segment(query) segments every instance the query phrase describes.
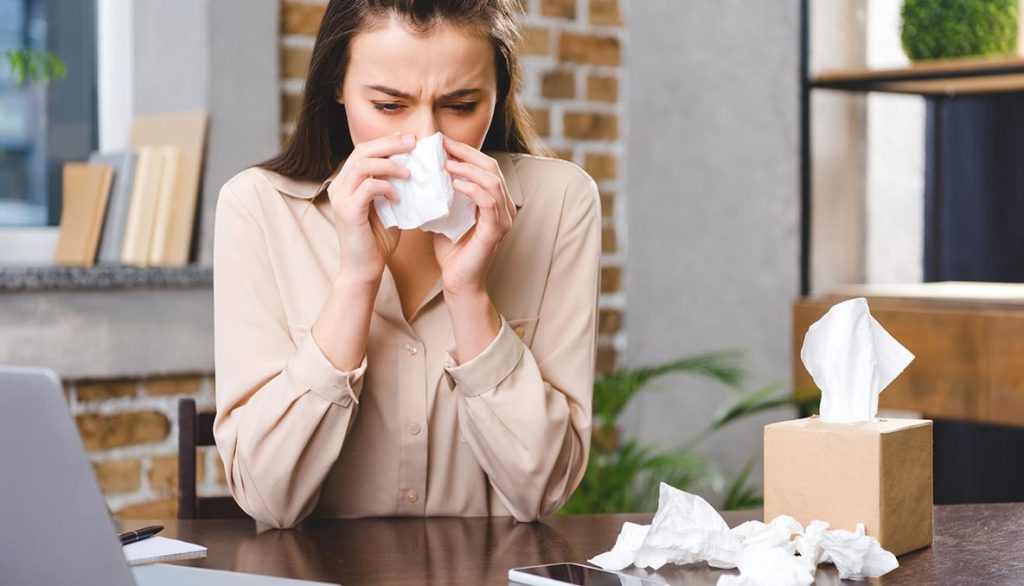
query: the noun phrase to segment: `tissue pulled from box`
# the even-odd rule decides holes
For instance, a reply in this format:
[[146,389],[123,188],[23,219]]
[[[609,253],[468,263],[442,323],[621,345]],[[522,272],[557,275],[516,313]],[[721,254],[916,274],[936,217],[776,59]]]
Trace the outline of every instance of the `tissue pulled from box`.
[[851,423],[875,420],[878,409],[879,395],[913,360],[914,356],[892,336],[871,316],[866,299],[856,298],[836,304],[819,320],[810,326],[805,336],[800,355],[804,365],[821,392],[820,417],[822,421],[833,423]]
[[443,135],[438,132],[419,140],[412,151],[393,155],[388,158],[410,171],[410,177],[406,179],[391,177],[387,179],[398,197],[398,202],[393,202],[382,196],[375,196],[373,202],[378,216],[385,228],[418,229],[443,234],[456,243],[476,222],[476,206],[468,196],[453,190],[452,179],[445,166],[447,156],[443,143]]
[[749,521],[731,529],[713,507],[700,497],[661,483],[658,509],[650,525],[625,523],[612,549],[587,561],[607,570],[617,571],[632,566],[657,570],[668,563],[685,564],[704,562],[713,567],[725,569],[739,568],[741,574],[721,576],[720,585],[743,586],[749,584],[811,584],[817,564],[832,562],[842,578],[859,579],[884,575],[899,565],[895,556],[883,550],[876,538],[865,535],[863,525],[855,532],[828,529],[828,523],[816,521],[805,527],[791,517],[780,515],[767,524],[757,521]]

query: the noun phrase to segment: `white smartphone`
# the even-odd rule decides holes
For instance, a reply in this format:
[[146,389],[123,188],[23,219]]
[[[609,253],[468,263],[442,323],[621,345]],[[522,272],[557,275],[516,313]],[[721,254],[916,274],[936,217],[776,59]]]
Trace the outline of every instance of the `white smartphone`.
[[527,567],[510,569],[508,575],[509,581],[527,586],[621,586],[625,585],[634,586],[663,586],[650,581],[635,577],[604,570],[575,563],[556,563]]

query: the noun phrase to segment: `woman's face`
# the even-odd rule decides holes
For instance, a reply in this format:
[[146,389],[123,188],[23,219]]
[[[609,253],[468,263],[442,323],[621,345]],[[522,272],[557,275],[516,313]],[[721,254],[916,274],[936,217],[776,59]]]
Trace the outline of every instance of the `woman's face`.
[[448,25],[437,26],[421,37],[408,31],[394,19],[388,25],[355,35],[350,48],[350,61],[342,84],[340,100],[345,106],[351,135],[354,145],[398,132],[414,134],[418,140],[439,131],[455,140],[480,148],[490,125],[496,102],[496,77],[492,47],[486,38],[470,34]]

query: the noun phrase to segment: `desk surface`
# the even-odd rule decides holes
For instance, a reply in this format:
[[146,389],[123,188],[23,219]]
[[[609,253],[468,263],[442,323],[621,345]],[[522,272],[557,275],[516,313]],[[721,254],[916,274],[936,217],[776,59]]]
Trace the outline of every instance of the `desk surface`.
[[[182,563],[205,567],[339,583],[345,586],[360,584],[400,585],[411,584],[507,584],[508,568],[566,561],[585,563],[588,558],[611,548],[624,520],[649,524],[652,515],[596,515],[555,517],[538,524],[516,524],[509,519],[465,518],[322,520],[306,522],[295,530],[269,530],[257,533],[255,522],[242,520],[156,521],[167,526],[162,535],[200,544],[209,549],[207,558]],[[1024,584],[1024,504],[936,506],[934,546],[900,557],[901,567],[879,580],[879,584]],[[670,584],[714,584],[723,572],[703,565],[664,568],[658,575]],[[839,584],[833,566],[821,565],[818,572],[817,584]],[[730,526],[755,517],[756,513],[725,513]],[[155,521],[121,521],[122,529],[134,529]]]

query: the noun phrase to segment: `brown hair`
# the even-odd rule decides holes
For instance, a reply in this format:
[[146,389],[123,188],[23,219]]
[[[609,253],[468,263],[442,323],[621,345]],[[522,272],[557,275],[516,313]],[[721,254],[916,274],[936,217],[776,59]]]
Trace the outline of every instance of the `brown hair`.
[[387,17],[396,16],[411,30],[422,33],[441,23],[447,23],[484,34],[490,38],[493,46],[497,78],[497,100],[494,114],[481,150],[545,154],[551,154],[540,142],[529,117],[518,98],[522,80],[518,51],[520,35],[516,12],[520,10],[518,0],[330,0],[315,41],[299,114],[293,134],[280,153],[258,166],[294,179],[323,181],[354,148],[348,128],[345,106],[335,101],[349,61],[351,42],[355,35]]

